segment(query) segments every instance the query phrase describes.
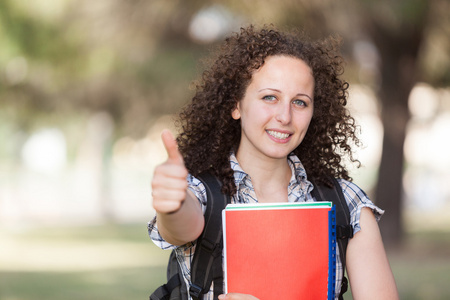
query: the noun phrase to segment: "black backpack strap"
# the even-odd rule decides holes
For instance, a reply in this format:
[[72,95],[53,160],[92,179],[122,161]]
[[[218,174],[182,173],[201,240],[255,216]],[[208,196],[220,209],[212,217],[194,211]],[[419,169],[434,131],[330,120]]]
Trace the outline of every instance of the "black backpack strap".
[[350,222],[350,214],[348,206],[339,183],[336,178],[330,178],[333,184],[332,188],[322,184],[316,184],[313,180],[314,187],[312,194],[317,201],[331,201],[335,207],[336,213],[336,234],[339,250],[344,275],[342,281],[341,289],[339,299],[343,299],[343,294],[348,290],[348,281],[345,276],[346,258],[346,251],[348,243],[348,239],[353,237],[353,228]]
[[214,298],[217,299],[218,295],[223,293],[222,247],[223,249],[222,232],[222,211],[229,202],[231,198],[221,193],[221,182],[214,176],[208,173],[203,173],[196,177],[201,180],[205,187],[208,200],[205,213],[205,224],[203,232],[197,240],[195,252],[191,265],[191,285],[189,289],[190,296],[195,300],[200,299],[202,295],[208,292],[214,277]]
[[[149,299],[152,300],[175,300],[174,295],[181,296],[183,288],[185,285],[183,280],[181,271],[176,258],[176,254],[174,250],[170,254],[167,270],[167,274],[168,282],[164,284],[155,290],[151,295]],[[180,300],[183,298],[177,298]]]
[[180,281],[178,277],[179,276],[174,276],[165,284],[164,284],[155,290],[151,295],[149,299],[152,300],[169,300],[170,298],[171,291],[175,288],[180,285]]

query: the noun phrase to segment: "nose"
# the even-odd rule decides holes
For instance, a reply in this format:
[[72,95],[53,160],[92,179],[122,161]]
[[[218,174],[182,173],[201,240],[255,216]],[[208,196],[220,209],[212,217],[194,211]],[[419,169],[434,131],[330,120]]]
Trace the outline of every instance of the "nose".
[[286,104],[286,102],[280,102],[278,105],[276,114],[275,119],[283,125],[288,124],[291,122],[292,115],[291,106],[288,100]]

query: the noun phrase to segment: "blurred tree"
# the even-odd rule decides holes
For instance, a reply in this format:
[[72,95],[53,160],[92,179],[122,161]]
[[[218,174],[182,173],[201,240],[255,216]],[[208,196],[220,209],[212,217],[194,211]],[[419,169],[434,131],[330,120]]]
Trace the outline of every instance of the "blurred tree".
[[[386,211],[380,226],[387,247],[400,245],[404,233],[403,222],[403,193],[404,145],[407,127],[410,117],[408,101],[411,90],[419,80],[437,86],[449,85],[450,81],[450,21],[448,14],[450,3],[444,0],[403,0],[395,1],[383,0],[379,1],[367,0],[361,1],[349,0],[341,2],[325,1],[308,3],[285,0],[281,6],[286,10],[284,14],[286,24],[297,26],[301,22],[306,23],[306,27],[315,37],[334,32],[344,37],[346,43],[350,42],[350,46],[344,45],[344,55],[351,60],[351,66],[356,63],[368,65],[373,68],[364,74],[353,75],[352,82],[360,81],[372,87],[381,105],[381,119],[384,129],[382,154],[375,194],[375,202]],[[366,44],[359,54],[360,58],[354,57],[357,45]],[[300,5],[303,11],[299,12]]]
[[0,56],[0,64],[2,72],[0,82],[0,104],[4,107],[13,107],[16,114],[16,120],[26,128],[41,115],[47,115],[57,108],[62,109],[65,105],[60,103],[58,95],[65,82],[66,74],[76,73],[78,63],[80,58],[76,42],[68,38],[64,33],[65,27],[56,20],[41,19],[37,14],[31,15],[23,2],[14,2],[6,0],[0,2],[0,39],[2,43],[2,52]]
[[[399,1],[372,1],[366,0],[359,3],[354,3],[353,7],[358,9],[359,23],[363,32],[375,45],[379,54],[379,80],[375,87],[375,91],[381,104],[381,119],[384,129],[382,155],[379,170],[377,186],[375,192],[375,199],[378,205],[384,208],[387,212],[380,226],[386,246],[400,245],[404,230],[402,221],[404,152],[404,143],[410,115],[408,101],[411,90],[419,80],[437,84],[448,83],[448,72],[438,79],[424,76],[427,65],[421,62],[424,58],[424,48],[427,36],[432,31],[439,31],[446,23],[448,32],[448,14],[442,12],[448,11],[448,2],[444,1],[411,0]],[[449,66],[448,55],[442,64]],[[449,46],[447,41],[447,50]]]
[[[117,135],[142,136],[159,116],[176,112],[191,96],[187,88],[197,74],[196,64],[211,45],[194,37],[190,31],[193,20],[202,12],[212,13],[227,19],[229,31],[247,23],[272,23],[283,28],[302,27],[314,37],[322,37],[336,32],[345,38],[343,50],[352,70],[355,61],[367,63],[367,57],[375,60],[370,62],[375,69],[367,77],[353,77],[352,81],[360,81],[373,87],[381,103],[381,117],[384,127],[383,152],[375,201],[388,212],[380,224],[387,244],[395,244],[402,237],[402,193],[403,147],[409,115],[408,98],[411,89],[418,80],[437,85],[445,85],[450,83],[449,1],[443,0],[379,0],[310,1],[282,0],[276,2],[257,0],[229,0],[225,1],[201,0],[136,0],[58,1],[59,8],[55,10],[55,5],[45,5],[46,1],[2,0],[0,4],[0,39],[2,43],[0,89],[1,116],[4,111],[13,112],[11,119],[25,129],[43,118],[47,123],[50,117],[65,121],[67,116],[80,115],[101,111],[108,112],[113,118]],[[364,49],[362,58],[353,57],[356,45],[362,41],[371,47]],[[376,48],[372,56],[368,53],[371,48]],[[202,26],[203,31],[210,28]]]
[[[387,211],[380,226],[386,246],[397,246],[401,241],[404,231],[402,222],[404,151],[404,143],[410,115],[408,104],[409,95],[413,87],[420,80],[437,86],[450,84],[450,42],[449,38],[450,22],[448,17],[449,1],[441,0],[407,0],[391,1],[387,0],[375,1],[371,0],[357,1],[353,0],[341,1],[319,1],[315,2],[283,0],[277,3],[277,7],[257,6],[261,1],[247,0],[244,5],[257,13],[269,8],[277,23],[292,27],[303,27],[314,36],[323,36],[333,31],[343,36],[346,43],[350,42],[350,47],[344,45],[345,56],[373,68],[361,77],[351,79],[372,86],[381,104],[381,119],[384,130],[382,154],[375,194],[375,199],[378,205]],[[351,57],[357,44],[361,45],[365,44],[363,50],[359,49],[360,58]]]
[[382,1],[373,2],[369,1],[363,2],[362,21],[365,30],[379,51],[380,57],[380,82],[377,91],[378,98],[381,104],[381,119],[384,130],[382,154],[375,196],[377,203],[387,211],[380,226],[386,245],[391,246],[400,243],[403,235],[402,216],[403,191],[404,145],[407,127],[410,117],[408,105],[409,94],[419,78],[418,73],[419,52],[424,39],[430,3],[426,0],[409,0],[392,2]]
[[0,38],[3,50],[0,56],[1,75],[0,80],[0,106],[8,108],[14,115],[14,121],[24,129],[33,127],[38,121],[50,122],[49,115],[59,123],[76,112],[80,115],[103,111],[108,112],[113,118],[119,134],[142,136],[153,122],[163,114],[173,113],[189,96],[188,86],[196,71],[195,65],[204,47],[193,42],[186,31],[192,16],[201,6],[202,1],[190,1],[188,6],[184,1],[90,1],[58,1],[60,9],[46,5],[44,0],[35,2],[5,0],[0,2]]

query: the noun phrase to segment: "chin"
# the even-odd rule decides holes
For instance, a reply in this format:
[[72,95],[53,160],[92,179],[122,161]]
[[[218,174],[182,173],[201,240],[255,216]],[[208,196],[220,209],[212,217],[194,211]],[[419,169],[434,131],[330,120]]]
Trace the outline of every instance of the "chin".
[[274,159],[283,159],[289,156],[292,152],[292,151],[287,152],[285,151],[281,152],[274,152],[266,153],[266,156],[271,158]]

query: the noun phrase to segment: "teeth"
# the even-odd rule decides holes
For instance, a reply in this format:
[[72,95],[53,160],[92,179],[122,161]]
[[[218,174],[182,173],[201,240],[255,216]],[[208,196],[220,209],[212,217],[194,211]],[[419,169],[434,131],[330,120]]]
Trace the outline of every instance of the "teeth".
[[278,139],[287,139],[289,136],[290,135],[286,133],[282,133],[275,131],[267,131],[269,135],[270,135]]

